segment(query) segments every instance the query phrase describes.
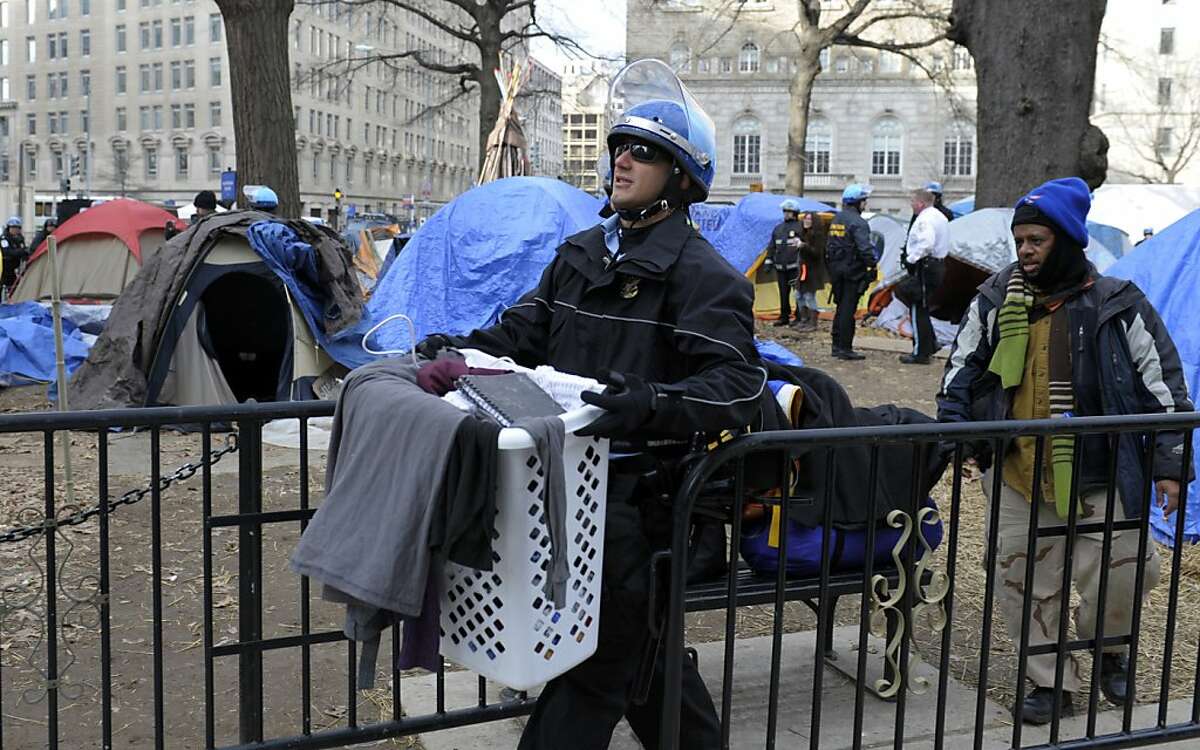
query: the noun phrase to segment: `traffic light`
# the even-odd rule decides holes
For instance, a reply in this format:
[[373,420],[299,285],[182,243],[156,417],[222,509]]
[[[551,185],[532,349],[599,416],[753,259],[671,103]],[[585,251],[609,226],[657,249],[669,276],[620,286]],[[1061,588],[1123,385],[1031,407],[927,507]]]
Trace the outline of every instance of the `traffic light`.
[[333,194],[335,201],[341,201],[343,197],[343,194],[340,188],[336,188]]

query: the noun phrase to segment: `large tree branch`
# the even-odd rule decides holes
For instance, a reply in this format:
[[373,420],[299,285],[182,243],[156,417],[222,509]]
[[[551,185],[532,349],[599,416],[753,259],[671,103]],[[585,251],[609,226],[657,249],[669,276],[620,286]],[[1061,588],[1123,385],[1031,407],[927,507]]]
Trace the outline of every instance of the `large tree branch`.
[[478,38],[478,21],[473,0],[442,0],[463,9],[475,23],[471,27],[451,25],[411,0],[299,0],[300,4],[321,6],[333,3],[360,8],[378,4],[386,5],[410,12],[427,21],[437,28],[450,35],[461,40],[474,43]]
[[843,35],[852,23],[859,18],[868,6],[872,0],[855,0],[845,13],[828,26],[820,31],[824,40],[823,46],[831,46],[839,36]]
[[[840,45],[875,49],[902,54],[907,51],[928,47],[946,39],[946,32],[942,32],[922,41],[901,43],[891,42],[877,42],[850,35],[842,35],[837,38],[835,43]],[[917,62],[922,69],[926,69],[923,63],[917,61],[915,57],[908,55],[904,55],[910,59]]]

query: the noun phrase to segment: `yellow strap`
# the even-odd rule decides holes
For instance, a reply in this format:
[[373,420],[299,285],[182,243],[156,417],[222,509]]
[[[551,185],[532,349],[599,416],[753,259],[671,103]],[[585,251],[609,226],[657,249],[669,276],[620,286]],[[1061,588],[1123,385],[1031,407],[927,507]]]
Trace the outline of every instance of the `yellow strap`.
[[770,506],[770,512],[771,516],[768,542],[768,546],[774,548],[778,548],[780,543],[780,521],[779,508],[776,506]]

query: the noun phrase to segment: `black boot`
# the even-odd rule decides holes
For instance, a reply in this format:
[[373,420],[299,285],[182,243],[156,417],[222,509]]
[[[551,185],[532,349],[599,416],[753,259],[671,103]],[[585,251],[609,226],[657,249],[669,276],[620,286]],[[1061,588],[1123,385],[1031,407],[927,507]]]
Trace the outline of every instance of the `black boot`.
[[920,356],[913,354],[899,355],[899,360],[902,364],[915,365],[927,365],[931,363],[931,359],[926,356]]
[[1106,653],[1102,655],[1099,686],[1102,693],[1108,700],[1117,705],[1123,705],[1129,700],[1128,689],[1128,658],[1123,654],[1114,654]]
[[[1035,725],[1045,725],[1051,721],[1053,709],[1054,691],[1050,688],[1036,687],[1025,698],[1020,711],[1020,719],[1025,723]],[[1072,692],[1062,691],[1059,717],[1073,714],[1073,696]]]

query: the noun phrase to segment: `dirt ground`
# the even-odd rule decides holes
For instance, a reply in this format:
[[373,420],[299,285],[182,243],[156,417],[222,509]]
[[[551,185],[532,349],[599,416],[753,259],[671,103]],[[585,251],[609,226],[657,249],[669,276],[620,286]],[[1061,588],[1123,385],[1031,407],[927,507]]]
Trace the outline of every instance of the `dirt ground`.
[[[205,667],[203,657],[203,485],[199,474],[161,495],[164,728],[171,748],[204,747]],[[109,545],[114,746],[153,746],[153,501],[150,497],[112,513]],[[79,526],[59,528],[55,536],[60,683],[58,715],[61,747],[99,748],[100,685],[99,525],[95,519]],[[48,712],[45,682],[44,540],[0,543],[0,683],[2,687],[3,741],[8,747],[44,747]],[[942,366],[900,366],[894,353],[863,348],[865,361],[847,362],[831,359],[827,322],[818,333],[802,335],[760,323],[759,336],[775,339],[839,380],[858,406],[893,403],[931,413]],[[949,665],[953,677],[972,689],[979,684],[980,625],[986,608],[982,562],[984,501],[976,483],[966,483],[959,515],[947,521],[959,534]],[[344,643],[312,647],[309,705],[313,729],[348,725],[352,710],[361,724],[391,717],[387,669],[380,669],[382,690],[357,695],[351,707],[347,699],[348,648]],[[0,435],[0,529],[39,521],[44,504],[43,435]],[[286,560],[299,535],[298,523],[272,525],[264,531],[264,637],[283,637],[301,632],[301,594],[297,578],[286,569]],[[1189,695],[1193,685],[1200,616],[1200,556],[1194,548],[1183,552],[1170,695]],[[264,695],[267,736],[295,735],[301,732],[302,666],[297,648],[267,653]],[[234,641],[237,634],[237,533],[229,528],[212,529],[213,642],[218,645]],[[1164,549],[1163,580],[1143,612],[1139,699],[1155,701],[1162,666],[1171,553]],[[237,658],[217,657],[213,674],[216,745],[235,744],[237,737]],[[264,473],[264,511],[298,508],[300,470],[284,449],[268,448]],[[1014,649],[999,618],[994,622],[987,690],[993,699],[1010,705],[1015,685]],[[95,434],[72,435],[77,505],[85,507],[96,502],[99,478]],[[215,514],[237,512],[237,454],[215,467],[210,494]],[[200,436],[163,432],[161,445],[163,474],[200,454]],[[49,409],[39,388],[0,391],[0,413]],[[771,607],[740,609],[736,628],[741,636],[766,635],[773,628]],[[705,613],[689,617],[689,639],[695,643],[723,637],[724,614]],[[342,613],[313,592],[309,595],[312,630],[339,630]],[[147,469],[126,462],[109,477],[111,496],[147,484]],[[918,622],[914,636],[921,658],[932,665],[940,661],[940,635]],[[813,629],[816,619],[802,604],[787,605],[784,626],[789,630]],[[310,502],[318,504],[323,480],[323,457],[312,453]],[[838,623],[858,623],[859,599],[847,596],[838,606]],[[110,454],[122,452],[121,441],[145,441],[145,435],[112,434]],[[949,516],[950,477],[934,493]],[[56,450],[58,506],[66,503],[60,457]],[[419,740],[408,738],[382,743],[393,747],[420,747]],[[390,663],[390,649],[385,641],[379,664]],[[870,329],[859,336],[887,336]],[[935,558],[944,564],[945,544]]]

